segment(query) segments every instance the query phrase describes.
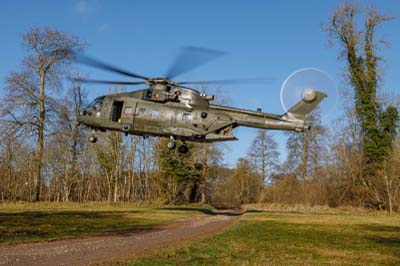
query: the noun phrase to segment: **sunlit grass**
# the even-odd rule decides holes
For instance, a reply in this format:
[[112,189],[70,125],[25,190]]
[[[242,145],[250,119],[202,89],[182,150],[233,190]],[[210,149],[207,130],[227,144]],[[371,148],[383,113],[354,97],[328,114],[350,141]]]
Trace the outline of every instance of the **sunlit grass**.
[[71,238],[113,234],[119,233],[120,234],[149,229],[154,225],[173,220],[185,218],[199,213],[209,207],[205,206],[180,206],[179,209],[170,207],[148,206],[143,206],[132,204],[78,203],[9,203],[5,204],[0,204],[0,244],[5,244]]
[[127,261],[116,262],[112,265],[269,265],[400,265],[400,216],[389,216],[383,213],[363,214],[303,212],[293,212],[265,211],[263,212],[249,212],[225,231],[212,237],[146,253],[141,257]]

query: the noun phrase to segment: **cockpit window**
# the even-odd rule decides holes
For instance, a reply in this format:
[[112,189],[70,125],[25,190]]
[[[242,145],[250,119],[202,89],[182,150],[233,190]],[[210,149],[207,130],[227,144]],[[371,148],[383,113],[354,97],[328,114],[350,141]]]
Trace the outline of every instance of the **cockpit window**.
[[102,97],[97,98],[90,103],[87,107],[88,109],[91,108],[92,108],[96,110],[100,109],[100,108],[103,103],[105,97],[104,96]]
[[153,94],[152,90],[146,90],[144,93],[144,99],[152,99],[153,95]]

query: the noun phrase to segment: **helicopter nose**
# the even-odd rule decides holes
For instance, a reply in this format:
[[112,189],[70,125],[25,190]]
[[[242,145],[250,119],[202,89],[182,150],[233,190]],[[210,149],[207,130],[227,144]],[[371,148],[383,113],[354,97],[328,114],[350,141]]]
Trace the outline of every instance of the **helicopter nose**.
[[88,114],[88,111],[85,109],[81,109],[79,113],[79,116],[84,116]]
[[84,108],[80,110],[78,115],[77,118],[77,122],[81,124],[87,124],[89,116],[91,116],[92,113],[88,110],[88,109]]
[[81,109],[78,114],[77,117],[77,121],[78,123],[82,123],[82,118],[84,115],[84,109]]

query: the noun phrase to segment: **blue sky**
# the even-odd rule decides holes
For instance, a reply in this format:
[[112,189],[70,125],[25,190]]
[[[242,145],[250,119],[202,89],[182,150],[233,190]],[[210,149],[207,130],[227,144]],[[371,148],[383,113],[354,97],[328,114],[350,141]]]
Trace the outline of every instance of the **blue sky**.
[[[88,43],[87,54],[146,76],[162,76],[181,47],[190,45],[226,51],[226,55],[191,72],[186,73],[176,79],[185,80],[199,80],[265,76],[275,78],[274,83],[259,85],[231,85],[221,87],[224,97],[229,98],[232,105],[250,109],[261,107],[265,112],[283,113],[279,98],[281,85],[289,74],[302,67],[315,67],[328,72],[338,86],[342,82],[341,74],[345,65],[338,60],[338,47],[328,48],[327,43],[327,34],[321,31],[321,24],[326,22],[329,14],[340,2],[332,0],[276,1],[240,1],[224,0],[182,1],[174,0],[120,1],[80,0],[58,1],[42,0],[35,1],[3,0],[0,11],[1,60],[0,69],[0,94],[3,95],[4,79],[10,71],[17,70],[23,57],[27,53],[22,49],[21,34],[34,25],[55,27],[60,30],[74,33]],[[386,23],[379,31],[390,43],[390,47],[381,52],[386,59],[382,66],[384,71],[384,81],[382,89],[388,91],[400,91],[398,80],[400,68],[400,19]],[[255,134],[255,129],[241,128],[235,132],[240,141],[228,143],[226,162],[232,166],[238,157],[245,156],[252,139]],[[362,4],[373,3],[380,10],[400,17],[400,2],[391,0],[382,1],[358,1]],[[107,93],[108,87],[91,85],[88,89],[90,98]],[[89,73],[92,78],[104,79],[118,77],[107,73],[84,68],[85,73]],[[284,155],[285,136],[280,132],[275,131],[274,135],[280,146],[281,153]]]

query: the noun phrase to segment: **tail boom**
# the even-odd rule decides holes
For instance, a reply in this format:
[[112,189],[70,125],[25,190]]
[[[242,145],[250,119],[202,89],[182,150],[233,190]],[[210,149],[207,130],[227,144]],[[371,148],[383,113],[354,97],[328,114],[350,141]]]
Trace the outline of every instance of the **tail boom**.
[[215,105],[211,106],[211,109],[223,111],[235,120],[237,126],[241,126],[264,129],[279,130],[288,130],[301,132],[310,129],[310,127],[305,118],[308,113],[312,112],[327,95],[325,93],[317,91],[313,91],[310,93],[305,95],[304,98],[292,107],[283,115],[278,115],[266,113],[259,111],[255,111]]

